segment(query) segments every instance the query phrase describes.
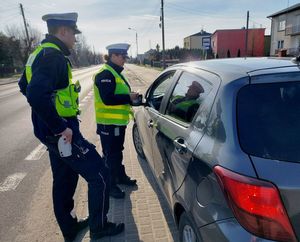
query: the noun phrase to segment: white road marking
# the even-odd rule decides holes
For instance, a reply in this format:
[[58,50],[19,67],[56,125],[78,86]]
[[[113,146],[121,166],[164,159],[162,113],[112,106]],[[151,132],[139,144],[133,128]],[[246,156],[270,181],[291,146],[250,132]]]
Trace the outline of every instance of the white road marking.
[[92,98],[93,96],[93,92],[91,90],[84,99],[88,99],[88,100]]
[[47,147],[45,145],[41,144],[40,144],[24,159],[27,160],[39,160],[45,152],[47,149]]
[[4,182],[0,184],[0,192],[10,191],[11,190],[15,190],[24,177],[28,174],[25,173],[16,173],[7,177]]
[[80,104],[83,103],[88,102],[88,98],[86,96],[81,102]]
[[12,90],[14,91],[8,91],[10,92],[7,91],[3,93],[5,94],[0,95],[0,99],[10,97],[8,96],[12,96],[21,93],[17,90]]
[[79,105],[79,109],[80,107],[82,109],[85,105],[91,98],[93,94],[94,93],[90,91],[89,94],[82,99]]

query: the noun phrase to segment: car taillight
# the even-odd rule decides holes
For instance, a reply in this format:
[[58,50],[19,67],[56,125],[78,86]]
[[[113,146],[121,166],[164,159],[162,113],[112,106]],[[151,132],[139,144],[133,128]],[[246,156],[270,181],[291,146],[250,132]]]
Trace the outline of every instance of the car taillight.
[[217,175],[218,181],[223,191],[229,205],[233,211],[234,214],[239,223],[248,231],[256,236],[278,241],[297,241],[283,204],[280,197],[278,189],[271,183],[248,177],[235,173],[217,165],[214,169],[215,174]]

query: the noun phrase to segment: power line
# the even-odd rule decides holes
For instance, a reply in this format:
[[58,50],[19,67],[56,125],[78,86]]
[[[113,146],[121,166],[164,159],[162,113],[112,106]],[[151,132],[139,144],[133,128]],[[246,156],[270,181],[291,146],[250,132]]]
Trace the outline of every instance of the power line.
[[2,8],[4,7],[0,6],[1,11],[1,15],[4,14],[8,13],[9,12],[13,12],[11,11],[15,12],[18,11],[18,7]]
[[159,1],[158,3],[155,7],[153,13],[152,11],[152,15],[156,15],[157,13],[157,19],[153,18],[150,23],[151,24],[146,23],[148,24],[143,26],[147,26],[147,29],[146,27],[142,27],[142,29],[145,29],[141,32],[140,36],[146,34],[144,33],[148,33],[150,28],[152,29],[154,22],[158,21],[159,17],[159,13],[158,10],[160,5]]
[[16,14],[12,14],[8,16],[3,17],[5,18],[1,17],[2,20],[3,18],[3,21],[8,22],[12,21],[10,20],[15,20],[17,16],[18,17],[21,15],[18,13],[14,13]]
[[1,12],[0,19],[4,17],[8,17],[14,14],[20,14],[19,9],[15,8],[15,9],[6,10],[2,10],[0,6]]
[[0,18],[3,19],[11,18],[12,17],[16,17],[20,15],[20,13],[12,13],[10,14],[5,16],[1,16]]
[[2,2],[1,4],[1,8],[15,8],[13,7],[18,8],[18,5],[6,2]]
[[158,3],[156,4],[151,12],[149,12],[149,16],[150,15],[156,16],[154,18],[150,20],[145,24],[142,27],[138,28],[143,30],[139,33],[139,39],[146,38],[149,34],[155,27],[158,27],[159,19],[159,12],[160,2],[156,2]]
[[160,3],[158,1],[157,4],[155,6],[153,14],[157,13],[157,12],[159,9]]
[[209,16],[213,14],[214,16],[215,14],[215,12],[211,12],[207,11],[191,9],[184,6],[179,5],[174,3],[167,3],[168,7],[181,11],[190,13],[194,13],[196,15],[200,15],[198,14],[205,15],[209,15]]
[[[227,15],[215,14],[214,12],[210,12],[192,9],[191,9],[184,7],[178,5],[173,3],[168,3],[168,8],[174,9],[175,10],[179,12],[183,12],[191,14],[198,16],[205,16],[212,17],[217,18],[215,17],[221,18],[228,19],[228,17]],[[244,17],[232,17],[231,15],[230,19],[241,19]],[[186,15],[183,14],[181,15],[186,17]]]
[[253,20],[249,19],[249,21],[255,24],[260,25],[263,27],[266,27],[265,24],[259,23]]
[[[207,16],[220,19],[229,19],[233,20],[236,19],[240,20],[244,18],[242,17],[235,17],[231,16],[229,17],[225,15],[216,14],[203,11],[197,11],[184,7],[182,7],[176,4],[172,3],[168,3],[169,6],[168,7],[173,9],[177,11],[183,13],[180,15],[184,17],[185,19],[186,17],[186,15],[184,13],[184,12],[187,13],[200,16]],[[267,29],[269,28],[264,25],[266,24],[259,23],[253,20],[248,20],[255,24],[262,26]]]
[[155,20],[157,19],[155,19],[150,22],[152,23],[149,23],[147,27],[140,35],[140,37],[144,37],[148,35],[154,28],[158,26],[159,19]]

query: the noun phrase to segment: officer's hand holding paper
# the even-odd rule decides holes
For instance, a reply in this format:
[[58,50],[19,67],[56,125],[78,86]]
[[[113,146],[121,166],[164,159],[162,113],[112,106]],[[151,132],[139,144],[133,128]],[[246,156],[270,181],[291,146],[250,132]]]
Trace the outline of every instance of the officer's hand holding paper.
[[63,137],[65,137],[65,143],[67,143],[71,144],[72,140],[73,133],[72,129],[68,128],[67,128],[61,133],[59,134]]
[[142,99],[142,95],[137,92],[131,92],[130,95],[131,100],[132,104],[132,106],[137,106],[141,105]]

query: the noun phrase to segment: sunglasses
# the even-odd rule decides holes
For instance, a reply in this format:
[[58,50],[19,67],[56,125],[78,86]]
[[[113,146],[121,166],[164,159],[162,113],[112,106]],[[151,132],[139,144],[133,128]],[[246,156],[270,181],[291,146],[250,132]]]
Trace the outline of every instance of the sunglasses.
[[127,55],[119,54],[117,55],[120,56],[125,60],[128,59]]

